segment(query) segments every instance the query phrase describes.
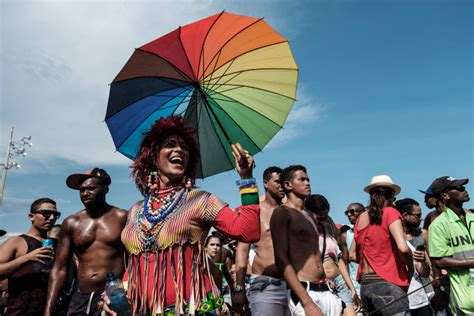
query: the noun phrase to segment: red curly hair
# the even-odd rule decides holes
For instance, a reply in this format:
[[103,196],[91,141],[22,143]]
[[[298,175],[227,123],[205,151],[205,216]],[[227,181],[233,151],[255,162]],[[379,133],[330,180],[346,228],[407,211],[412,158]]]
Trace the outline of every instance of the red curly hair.
[[166,138],[173,135],[177,135],[183,139],[188,146],[189,156],[188,166],[184,176],[194,180],[195,174],[195,170],[200,158],[198,146],[194,136],[195,130],[187,126],[181,116],[171,116],[166,118],[161,118],[155,122],[149,132],[145,133],[138,153],[131,167],[132,169],[131,175],[134,180],[139,191],[145,196],[147,193],[147,176],[153,171],[157,171],[156,160],[159,154],[160,146]]

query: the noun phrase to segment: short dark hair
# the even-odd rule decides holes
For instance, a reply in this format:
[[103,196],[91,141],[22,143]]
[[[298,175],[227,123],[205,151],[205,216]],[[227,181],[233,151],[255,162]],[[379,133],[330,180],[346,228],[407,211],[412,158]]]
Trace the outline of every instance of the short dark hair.
[[37,210],[37,209],[41,204],[46,203],[54,205],[56,208],[56,202],[53,200],[49,198],[40,198],[36,200],[31,204],[30,211],[30,213]]
[[272,174],[274,173],[281,174],[282,170],[282,169],[276,166],[271,166],[264,170],[263,175],[263,180],[270,180]]
[[318,194],[315,194],[310,196],[306,199],[304,204],[305,208],[306,209],[314,213],[319,213],[323,210],[325,209],[330,210],[330,205],[327,199],[322,195]]
[[414,205],[419,206],[419,203],[413,199],[409,198],[404,198],[406,199],[396,200],[394,204],[394,205],[396,209],[400,212],[400,214],[406,213],[411,214],[413,210],[413,207]]
[[361,203],[357,202],[351,202],[353,203],[349,203],[349,205],[356,205],[357,207],[361,207],[359,208],[363,211],[361,212],[365,211],[366,207]]
[[300,165],[291,165],[283,169],[280,175],[280,181],[283,187],[284,182],[292,180],[294,177],[294,173],[297,171],[302,171],[306,173],[307,173],[307,169],[304,166]]

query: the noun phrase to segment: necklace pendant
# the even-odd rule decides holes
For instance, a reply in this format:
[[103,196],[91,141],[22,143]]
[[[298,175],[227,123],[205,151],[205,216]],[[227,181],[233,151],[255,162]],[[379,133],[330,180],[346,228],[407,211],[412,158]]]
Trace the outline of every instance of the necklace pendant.
[[159,203],[157,201],[153,201],[152,204],[152,209],[154,209],[155,210],[159,208]]

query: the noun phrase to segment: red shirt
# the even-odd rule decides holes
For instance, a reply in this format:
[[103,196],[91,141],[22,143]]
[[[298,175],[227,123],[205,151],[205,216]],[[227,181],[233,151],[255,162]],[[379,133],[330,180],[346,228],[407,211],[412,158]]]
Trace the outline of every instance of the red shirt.
[[361,260],[358,271],[357,280],[359,280],[362,269],[363,262],[362,258],[365,258],[376,274],[385,280],[399,286],[409,286],[408,273],[404,262],[399,251],[395,241],[391,235],[389,229],[390,224],[401,218],[400,213],[394,208],[386,206],[383,210],[382,221],[381,225],[376,225],[370,224],[362,229],[358,228],[358,219],[354,228],[354,237]]

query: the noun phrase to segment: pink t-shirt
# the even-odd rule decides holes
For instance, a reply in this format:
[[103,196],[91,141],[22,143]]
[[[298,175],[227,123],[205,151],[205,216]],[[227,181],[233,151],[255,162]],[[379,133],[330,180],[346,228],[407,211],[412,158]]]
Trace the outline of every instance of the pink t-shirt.
[[382,221],[381,225],[374,225],[370,224],[359,230],[357,221],[354,228],[354,237],[361,260],[358,271],[357,280],[359,280],[362,269],[363,262],[362,258],[365,258],[375,272],[383,279],[399,286],[409,286],[408,274],[403,260],[396,244],[389,231],[389,225],[401,217],[400,213],[394,208],[386,206],[383,210]]

